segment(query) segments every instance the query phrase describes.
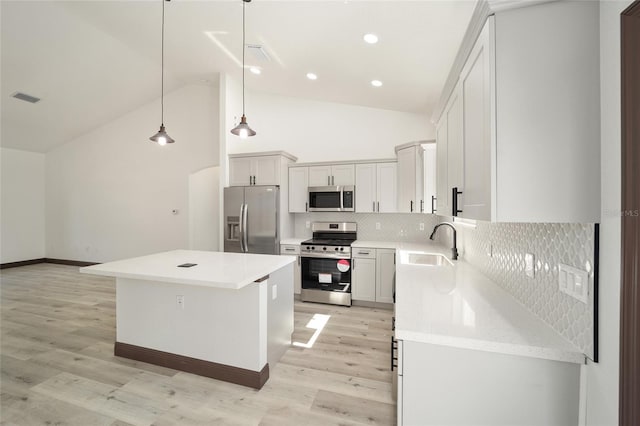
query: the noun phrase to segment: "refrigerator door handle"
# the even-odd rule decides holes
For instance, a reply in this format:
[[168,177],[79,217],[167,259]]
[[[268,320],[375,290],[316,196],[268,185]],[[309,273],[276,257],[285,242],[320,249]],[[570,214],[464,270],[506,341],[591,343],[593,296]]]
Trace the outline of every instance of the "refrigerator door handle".
[[240,251],[243,252],[245,251],[244,246],[244,225],[243,221],[244,211],[244,204],[241,204],[240,208],[239,221],[239,235],[240,247]]
[[244,247],[243,251],[246,253],[249,252],[248,243],[247,221],[248,211],[248,204],[244,204],[244,210],[242,219],[243,225],[243,234],[242,232]]

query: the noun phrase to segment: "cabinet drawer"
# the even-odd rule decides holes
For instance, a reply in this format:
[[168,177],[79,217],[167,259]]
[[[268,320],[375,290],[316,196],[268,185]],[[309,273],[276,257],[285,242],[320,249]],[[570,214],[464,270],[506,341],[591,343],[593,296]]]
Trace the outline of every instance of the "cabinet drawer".
[[352,258],[375,258],[376,256],[376,249],[366,248],[353,248],[352,246]]
[[293,245],[283,244],[280,249],[280,253],[282,254],[289,255],[299,255],[300,253],[300,246],[298,245]]

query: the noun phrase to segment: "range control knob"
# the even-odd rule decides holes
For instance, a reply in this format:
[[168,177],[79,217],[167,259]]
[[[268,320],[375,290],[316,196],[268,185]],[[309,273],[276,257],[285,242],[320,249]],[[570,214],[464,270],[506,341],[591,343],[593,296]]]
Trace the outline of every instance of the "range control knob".
[[342,247],[341,246],[340,251],[344,251],[344,248]]
[[326,251],[326,247],[323,247],[323,250]]
[[334,250],[337,251],[339,250],[337,246]]
[[311,250],[315,250],[315,247],[311,247]]

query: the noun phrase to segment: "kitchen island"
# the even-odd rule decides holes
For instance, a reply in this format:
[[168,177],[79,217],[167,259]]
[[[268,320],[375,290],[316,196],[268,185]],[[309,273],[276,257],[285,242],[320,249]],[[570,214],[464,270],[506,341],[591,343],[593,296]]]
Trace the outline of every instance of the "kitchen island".
[[115,355],[260,389],[269,378],[269,365],[274,365],[290,346],[293,329],[293,265],[296,257],[253,254],[177,250],[79,268],[81,273],[116,277],[116,332]]

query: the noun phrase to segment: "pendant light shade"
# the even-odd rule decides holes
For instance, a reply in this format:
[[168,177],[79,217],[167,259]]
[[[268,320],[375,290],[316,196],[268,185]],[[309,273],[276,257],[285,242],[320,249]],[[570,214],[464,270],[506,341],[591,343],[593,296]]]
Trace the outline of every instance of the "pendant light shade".
[[240,123],[235,127],[231,131],[231,133],[240,137],[245,138],[256,135],[256,132],[250,128],[247,122],[245,114],[245,4],[252,0],[243,0],[243,31],[242,64],[242,115]]
[[165,127],[163,122],[164,104],[164,44],[164,33],[165,11],[164,13],[165,4],[164,6],[165,1],[171,1],[169,0],[162,0],[162,24],[161,47],[161,123],[160,130],[156,134],[149,138],[152,141],[157,143],[162,146],[175,142],[166,132]]
[[166,133],[164,125],[160,125],[160,130],[156,134],[151,137],[150,136],[150,140],[157,143],[162,146],[166,145],[168,143],[174,143],[175,141]]

